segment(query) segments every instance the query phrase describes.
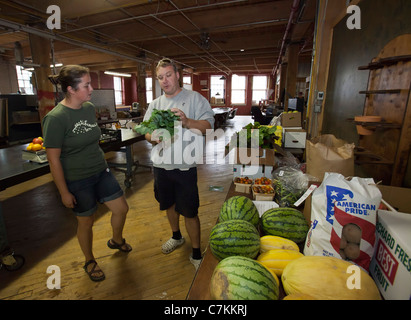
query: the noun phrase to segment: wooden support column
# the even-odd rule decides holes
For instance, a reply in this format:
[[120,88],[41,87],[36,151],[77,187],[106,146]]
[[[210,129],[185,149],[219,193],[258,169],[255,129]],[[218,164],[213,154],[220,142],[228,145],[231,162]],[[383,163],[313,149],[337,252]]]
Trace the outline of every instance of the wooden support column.
[[178,72],[180,77],[179,80],[179,84],[182,89],[183,86],[183,72],[184,74],[183,66],[179,65],[181,64],[176,64],[177,68],[177,72]]
[[146,71],[145,69],[146,65],[141,63],[139,63],[137,67],[137,100],[140,106],[141,107],[145,110],[147,109],[146,88]]
[[287,54],[288,60],[286,82],[286,91],[284,105],[284,110],[287,111],[288,109],[288,99],[291,97],[296,97],[296,86],[298,67],[299,44],[293,44],[293,43],[288,46],[288,56]]
[[55,98],[53,84],[49,81],[48,76],[52,74],[51,72],[50,65],[51,61],[50,56],[51,49],[50,40],[36,35],[30,34],[29,37],[32,57],[34,65],[35,64],[41,65],[39,67],[35,67],[35,72],[37,88],[37,95],[39,106],[39,110],[40,120],[52,109],[54,108],[55,104]]
[[280,69],[280,80],[279,91],[279,95],[280,103],[282,98],[285,100],[285,94],[283,98],[283,93],[285,89],[285,86],[287,74],[287,65],[286,63],[282,63]]
[[156,99],[156,81],[157,77],[156,68],[157,64],[156,63],[152,63],[151,65],[152,83],[152,98],[153,100]]
[[[327,106],[325,104],[327,92],[327,82],[332,49],[333,29],[340,21],[346,17],[347,13],[347,0],[337,0],[333,1],[333,5],[328,5],[330,1],[322,0],[318,0],[318,12],[317,19],[319,23],[315,35],[315,46],[314,50],[315,54],[312,66],[312,71],[310,82],[310,89],[307,104],[307,117],[308,123],[307,134],[307,138],[311,139],[322,134],[322,126],[324,110]],[[318,92],[324,92],[324,103],[320,113],[313,113]],[[357,5],[362,0],[351,0],[350,5]]]

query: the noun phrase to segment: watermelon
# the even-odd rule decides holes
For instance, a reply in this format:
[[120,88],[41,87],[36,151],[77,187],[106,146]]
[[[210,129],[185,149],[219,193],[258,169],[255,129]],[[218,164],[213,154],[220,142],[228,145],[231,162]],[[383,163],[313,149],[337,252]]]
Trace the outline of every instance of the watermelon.
[[219,221],[225,221],[238,219],[239,220],[243,220],[247,221],[251,223],[257,228],[259,223],[259,214],[257,209],[252,200],[247,197],[243,196],[233,196],[224,202],[221,208],[219,217]]
[[210,249],[216,258],[220,260],[230,256],[242,256],[254,258],[258,255],[260,247],[260,236],[256,228],[249,222],[242,220],[229,220],[227,221],[219,222],[213,227],[210,233],[209,240]]
[[279,296],[279,288],[276,280],[268,269],[258,262],[250,258],[239,256],[233,256],[224,259],[218,263],[212,275],[210,286],[210,292],[212,299],[219,300],[278,300]]
[[293,208],[285,207],[281,207],[279,208],[273,208],[268,210],[262,215],[261,220],[261,224],[262,230],[265,234],[277,236],[285,238],[293,241],[297,243],[303,242],[306,238],[309,226],[303,214],[298,210]]

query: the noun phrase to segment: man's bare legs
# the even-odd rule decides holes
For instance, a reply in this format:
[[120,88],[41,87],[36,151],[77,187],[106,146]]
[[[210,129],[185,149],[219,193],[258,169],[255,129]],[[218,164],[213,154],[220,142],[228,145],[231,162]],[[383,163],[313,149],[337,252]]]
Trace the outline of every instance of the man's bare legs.
[[[201,234],[200,221],[198,215],[192,218],[184,217],[187,232],[190,238],[193,250],[193,255],[191,256],[195,259],[201,259],[201,253],[200,249],[201,243]],[[175,211],[175,207],[174,205],[169,208],[166,211],[170,226],[172,230],[173,234],[180,231],[180,214]],[[182,241],[178,243],[174,241],[174,246],[170,252],[176,248],[184,242]]]

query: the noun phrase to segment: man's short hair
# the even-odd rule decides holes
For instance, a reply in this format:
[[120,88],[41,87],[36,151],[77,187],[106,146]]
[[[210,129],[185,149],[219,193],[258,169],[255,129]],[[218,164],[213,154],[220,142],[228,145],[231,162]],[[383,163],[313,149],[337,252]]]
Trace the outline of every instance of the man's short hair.
[[174,61],[168,58],[162,58],[158,63],[156,68],[156,72],[160,67],[166,68],[164,67],[171,66],[172,66],[175,72],[177,73],[178,69],[177,66]]

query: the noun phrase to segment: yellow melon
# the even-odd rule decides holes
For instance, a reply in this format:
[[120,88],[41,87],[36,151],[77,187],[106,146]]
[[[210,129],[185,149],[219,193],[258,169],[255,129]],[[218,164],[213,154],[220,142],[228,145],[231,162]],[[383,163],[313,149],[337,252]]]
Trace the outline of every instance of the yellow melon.
[[267,268],[274,272],[277,276],[281,276],[285,267],[292,261],[299,258],[304,257],[304,255],[298,251],[294,250],[278,249],[273,249],[275,250],[270,250],[261,254],[257,257],[257,261],[261,263]]
[[260,251],[261,253],[266,252],[270,250],[277,249],[283,249],[294,250],[299,251],[299,248],[297,244],[293,241],[282,237],[271,235],[267,235],[260,238]]
[[316,256],[305,256],[291,262],[285,267],[281,278],[284,289],[287,295],[296,294],[296,293],[309,295],[318,300],[380,300],[381,298],[379,291],[374,281],[365,271],[349,262],[334,257]]

